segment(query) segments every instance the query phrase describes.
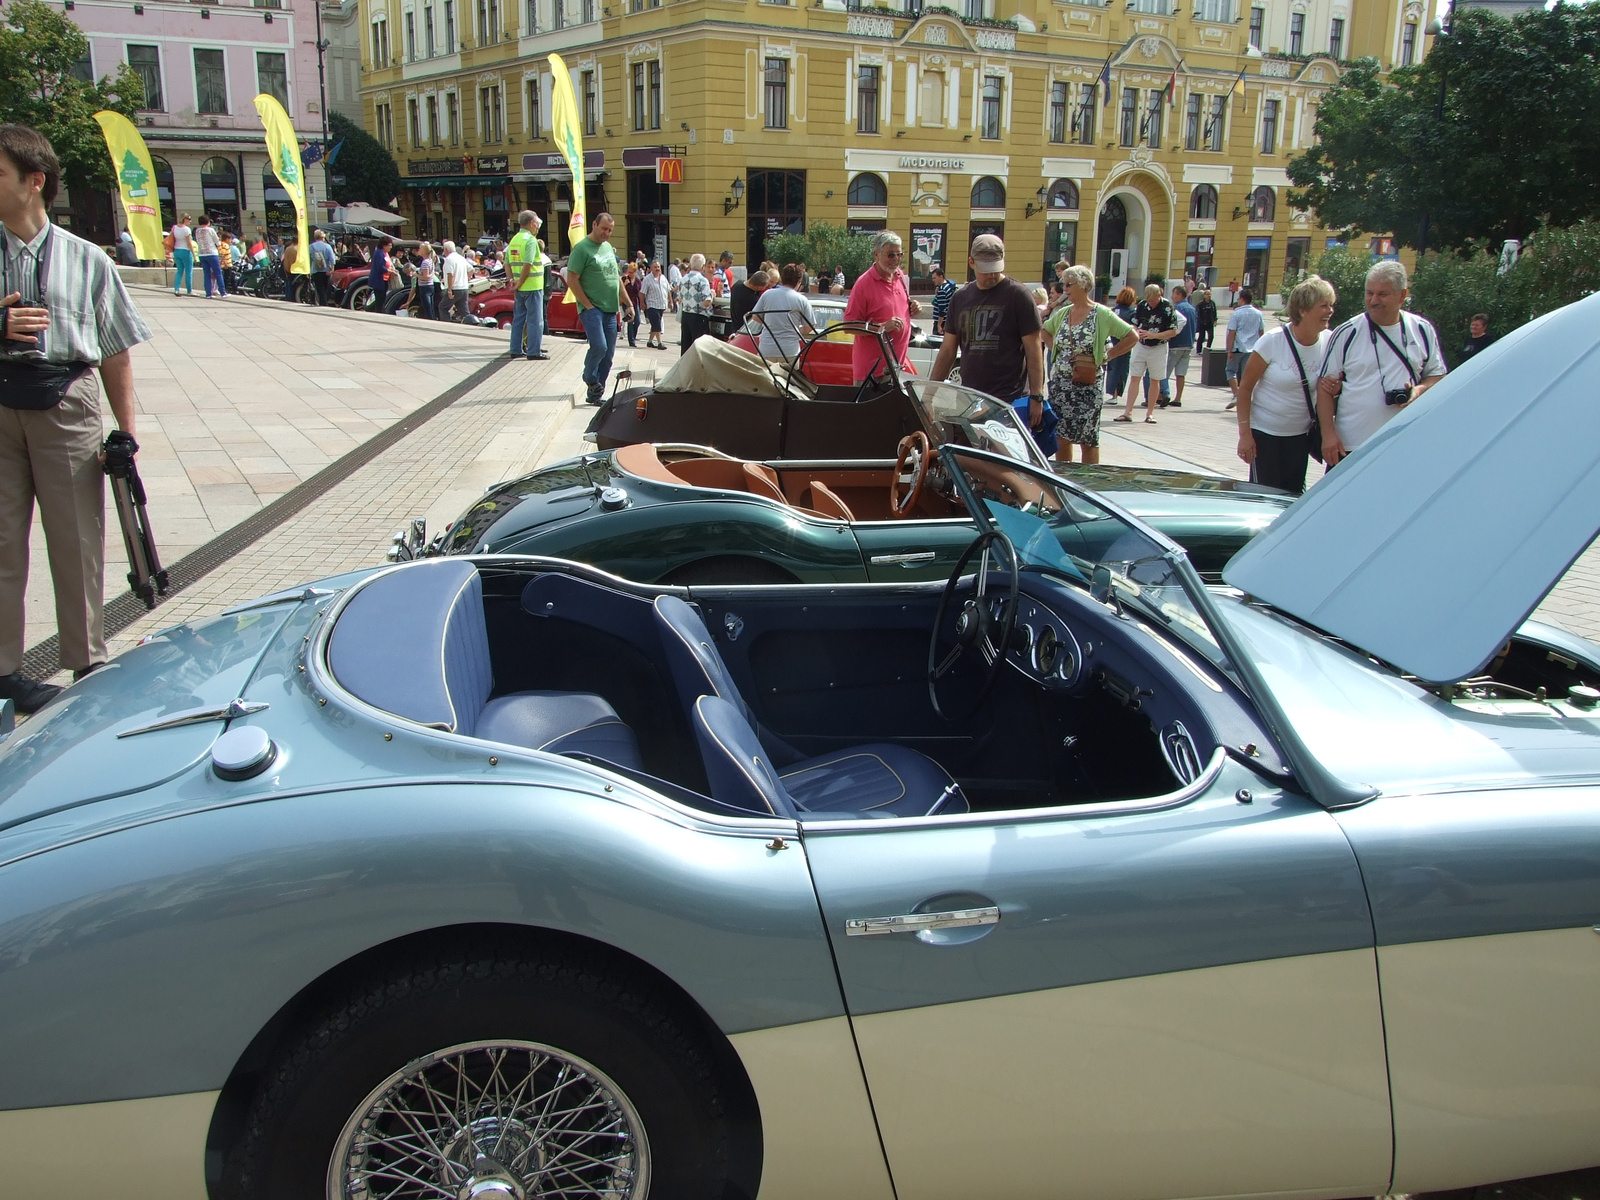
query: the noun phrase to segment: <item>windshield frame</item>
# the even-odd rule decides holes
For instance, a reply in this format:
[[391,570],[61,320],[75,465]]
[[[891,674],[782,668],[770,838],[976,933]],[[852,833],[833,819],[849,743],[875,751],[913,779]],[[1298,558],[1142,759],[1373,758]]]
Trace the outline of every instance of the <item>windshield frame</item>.
[[[1252,656],[1218,606],[1181,546],[1111,501],[1050,471],[1048,482],[1110,513],[1160,548],[1189,604],[1206,626],[1213,644],[1208,647],[1174,620],[1168,618],[1141,596],[1124,597],[1109,578],[1103,595],[1097,586],[1103,564],[1096,564],[1095,578],[1084,582],[1090,597],[1108,605],[1120,616],[1123,599],[1134,599],[1134,610],[1154,617],[1154,623],[1146,622],[1154,636],[1176,632],[1178,641],[1201,653],[1218,668],[1227,672],[1252,704],[1278,746],[1298,786],[1330,812],[1361,805],[1380,795],[1371,785],[1347,782],[1325,768],[1300,738]],[[971,447],[941,446],[937,454],[979,528],[1005,533],[985,500],[978,498],[959,462],[960,456],[970,456],[1012,469],[1027,469],[1027,465]],[[1050,569],[1026,561],[1020,549],[1015,551],[1021,569],[1061,576]],[[1252,757],[1242,748],[1228,747],[1229,754],[1253,769]]]
[[[936,446],[953,445],[940,439],[942,426],[948,421],[936,415],[931,408],[931,401],[923,397],[922,388],[951,389],[974,397],[968,411],[975,409],[980,401],[998,406],[1005,414],[997,419],[1010,422],[1010,431],[1018,438],[1026,453],[1023,459],[1005,457],[1007,463],[1019,463],[1055,476],[1049,462],[1012,406],[989,394],[956,382],[934,380],[918,376],[903,378],[902,388],[910,399],[927,433]],[[963,450],[972,449],[981,453],[988,453],[976,447],[955,447]]]

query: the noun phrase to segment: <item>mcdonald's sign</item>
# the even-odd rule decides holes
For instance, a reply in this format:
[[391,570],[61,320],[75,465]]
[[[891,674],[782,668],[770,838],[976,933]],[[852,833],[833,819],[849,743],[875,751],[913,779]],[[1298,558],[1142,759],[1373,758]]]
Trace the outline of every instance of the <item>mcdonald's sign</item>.
[[656,160],[656,183],[661,184],[681,184],[684,180],[684,159],[680,157],[661,157]]

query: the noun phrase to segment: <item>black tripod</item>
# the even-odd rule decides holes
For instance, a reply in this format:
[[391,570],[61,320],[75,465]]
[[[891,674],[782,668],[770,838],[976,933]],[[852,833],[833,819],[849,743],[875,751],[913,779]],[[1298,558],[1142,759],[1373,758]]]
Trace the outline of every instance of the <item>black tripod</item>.
[[155,607],[158,593],[164,596],[168,589],[168,573],[161,565],[148,515],[146,493],[135,464],[138,444],[130,434],[117,429],[109,435],[104,444],[104,470],[109,477],[130,566],[128,577],[130,588],[151,610]]

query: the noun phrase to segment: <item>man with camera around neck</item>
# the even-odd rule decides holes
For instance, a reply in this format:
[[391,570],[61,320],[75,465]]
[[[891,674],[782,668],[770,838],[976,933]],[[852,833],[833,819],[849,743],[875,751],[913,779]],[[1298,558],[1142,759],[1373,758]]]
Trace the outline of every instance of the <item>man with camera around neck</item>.
[[1365,280],[1365,312],[1340,325],[1331,336],[1318,379],[1317,404],[1325,461],[1329,469],[1360,446],[1409,403],[1419,397],[1447,373],[1436,330],[1425,318],[1403,311],[1408,292],[1406,268],[1397,261],[1381,261],[1370,268]]
[[49,142],[36,131],[19,125],[0,125],[0,364],[0,698],[14,701],[18,712],[34,713],[62,690],[21,674],[25,629],[23,600],[29,565],[28,540],[36,501],[41,515],[54,587],[61,665],[79,678],[106,662],[103,619],[104,475],[101,465],[101,383],[119,429],[132,439],[135,413],[130,347],[151,337],[110,260],[99,247],[53,225],[47,217],[60,183],[60,164]]

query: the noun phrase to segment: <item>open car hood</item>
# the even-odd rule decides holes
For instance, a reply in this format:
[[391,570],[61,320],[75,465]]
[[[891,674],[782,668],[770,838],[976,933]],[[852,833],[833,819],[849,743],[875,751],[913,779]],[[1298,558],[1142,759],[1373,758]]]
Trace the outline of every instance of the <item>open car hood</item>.
[[1239,552],[1222,572],[1226,582],[1429,682],[1451,682],[1478,674],[1600,530],[1600,423],[1595,380],[1600,374],[1600,293],[1538,319],[1510,334],[1429,390]]

